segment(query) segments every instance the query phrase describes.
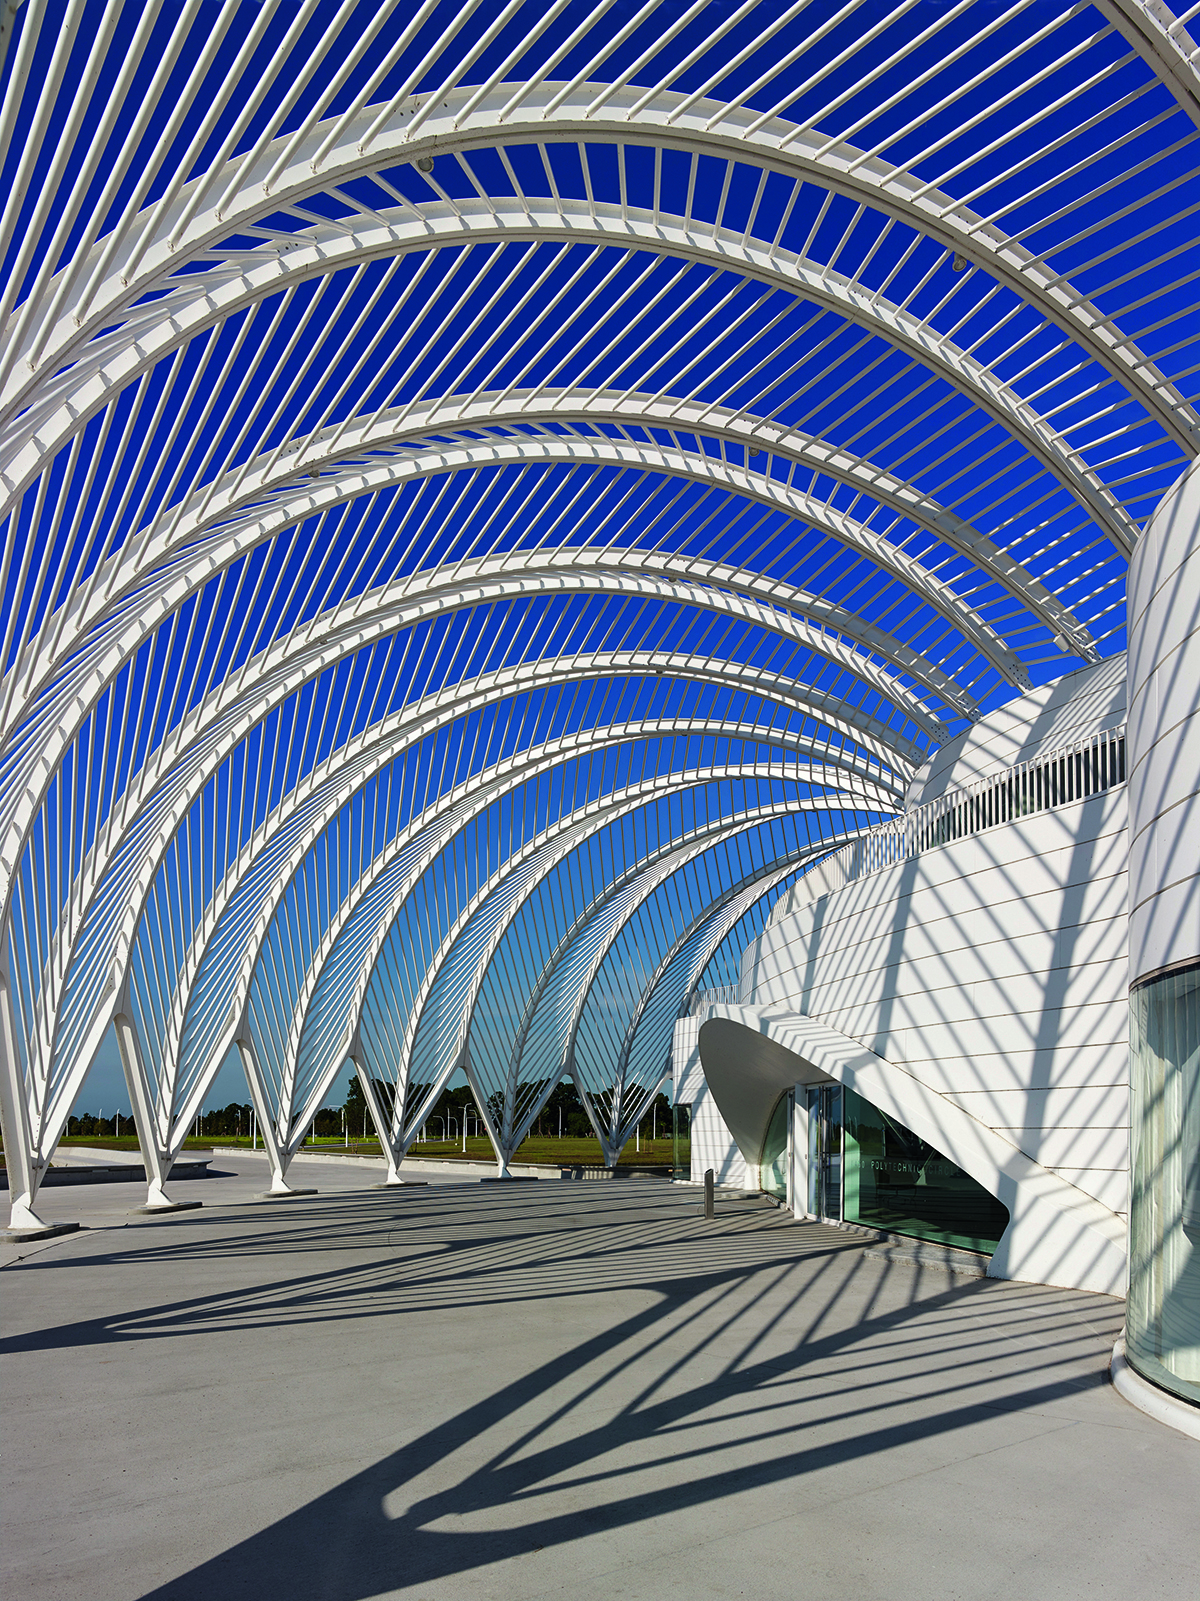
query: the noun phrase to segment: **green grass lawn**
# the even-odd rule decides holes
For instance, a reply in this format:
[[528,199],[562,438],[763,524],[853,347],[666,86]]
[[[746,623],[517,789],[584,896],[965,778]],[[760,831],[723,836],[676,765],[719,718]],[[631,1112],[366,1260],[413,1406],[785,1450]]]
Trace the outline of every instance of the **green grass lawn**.
[[[603,1159],[599,1142],[593,1137],[529,1137],[523,1142],[514,1159],[518,1163],[602,1166]],[[635,1149],[635,1140],[629,1140],[618,1161],[621,1166],[670,1166],[673,1160],[672,1142],[669,1136],[654,1140],[642,1139],[640,1152]],[[306,1140],[303,1149],[340,1154],[379,1156],[383,1153],[377,1139],[351,1139],[348,1145],[341,1135]],[[63,1147],[80,1146],[98,1149],[138,1151],[138,1139],[134,1134],[117,1136],[66,1136],[59,1142]],[[410,1147],[409,1157],[447,1159],[464,1156],[462,1140],[421,1142]],[[216,1135],[186,1139],[183,1150],[210,1150],[214,1145],[251,1149],[250,1137]],[[467,1137],[465,1154],[468,1159],[494,1161],[494,1151],[486,1137]],[[690,1160],[690,1142],[686,1139],[680,1141],[679,1158],[685,1166]]]

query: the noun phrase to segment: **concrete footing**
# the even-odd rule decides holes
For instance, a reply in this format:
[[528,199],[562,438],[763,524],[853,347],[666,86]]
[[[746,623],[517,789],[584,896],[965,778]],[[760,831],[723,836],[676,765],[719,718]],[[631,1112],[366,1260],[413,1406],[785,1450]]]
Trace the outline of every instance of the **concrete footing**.
[[314,1188],[297,1188],[280,1191],[257,1192],[253,1198],[257,1201],[285,1201],[300,1197],[315,1195],[319,1192]]
[[370,1187],[375,1190],[396,1190],[400,1188],[419,1187],[428,1185],[428,1180],[414,1180],[402,1179],[396,1181],[377,1183]]
[[192,1210],[202,1208],[203,1202],[197,1201],[171,1201],[164,1203],[151,1203],[131,1209],[129,1215],[148,1215],[167,1214],[185,1210]]
[[1193,1439],[1200,1441],[1200,1409],[1176,1397],[1145,1379],[1130,1366],[1126,1358],[1125,1341],[1121,1336],[1114,1345],[1110,1368],[1113,1385],[1122,1398],[1147,1415]]
[[16,1242],[24,1242],[50,1239],[80,1230],[81,1226],[78,1222],[67,1222],[63,1223],[51,1223],[29,1228],[11,1228],[4,1231],[4,1239]]

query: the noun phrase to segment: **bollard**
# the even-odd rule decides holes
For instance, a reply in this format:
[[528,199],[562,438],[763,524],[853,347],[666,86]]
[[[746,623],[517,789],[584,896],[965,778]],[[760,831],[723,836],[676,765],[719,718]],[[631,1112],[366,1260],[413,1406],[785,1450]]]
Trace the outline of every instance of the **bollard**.
[[704,1215],[706,1219],[713,1219],[715,1215],[714,1194],[714,1173],[713,1169],[707,1169],[704,1176]]

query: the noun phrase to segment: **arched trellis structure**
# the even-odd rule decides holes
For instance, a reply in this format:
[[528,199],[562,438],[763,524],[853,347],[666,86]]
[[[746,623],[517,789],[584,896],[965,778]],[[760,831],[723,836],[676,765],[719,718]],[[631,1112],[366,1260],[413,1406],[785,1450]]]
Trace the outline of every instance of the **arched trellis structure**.
[[[642,781],[713,797],[729,781],[745,796],[720,827],[750,838],[758,784],[788,782],[809,806],[879,816],[936,744],[1018,688],[1119,648],[1123,569],[1143,518],[1197,448],[1192,185],[1200,117],[1195,42],[1169,7],[1117,0],[1074,6],[838,7],[651,0],[629,13],[579,0],[494,9],[372,0],[153,8],[142,0],[49,0],[4,14],[0,116],[0,518],[0,967],[4,1133],[17,1222],[31,1222],[36,1186],[104,1031],[115,1018],[158,1200],[178,1140],[232,1043],[241,1043],[282,1174],[288,1152],[348,1055],[371,1087],[385,1038],[411,1042],[389,1062],[392,1102],[372,1108],[395,1165],[418,1112],[406,1089],[466,1064],[505,1162],[532,1106],[523,1052],[570,1070],[587,999],[562,1037],[547,1023],[568,974],[600,982],[646,906],[688,882],[696,906],[655,928],[625,1033],[594,1047],[613,1083],[647,1083],[659,1033],[719,941],[790,872],[788,855],[702,887],[687,877],[698,824],[679,816],[623,888],[619,871],[565,895],[560,944],[527,970],[497,1123],[482,1076],[493,977],[507,962],[501,925],[524,928],[565,862],[612,835],[611,806],[649,817]],[[481,904],[428,913],[429,994],[359,982],[423,890],[452,872],[471,836]],[[628,1125],[614,1099],[602,1117],[584,1089],[610,1156]],[[530,832],[499,821],[518,796],[538,795]],[[560,810],[568,772],[587,794]]]

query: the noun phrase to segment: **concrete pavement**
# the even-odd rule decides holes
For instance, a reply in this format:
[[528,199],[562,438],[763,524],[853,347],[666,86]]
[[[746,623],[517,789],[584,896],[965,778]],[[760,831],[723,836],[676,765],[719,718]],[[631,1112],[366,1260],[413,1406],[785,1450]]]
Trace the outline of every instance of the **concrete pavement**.
[[[851,1597],[866,1601],[1195,1597],[1200,1579],[1200,1447],[1127,1406],[1105,1376],[1123,1305],[1106,1297],[960,1277],[865,1256],[865,1240],[750,1202],[723,1201],[705,1224],[696,1190],[662,1182],[481,1184],[451,1177],[397,1193],[356,1188],[372,1181],[336,1162],[310,1163],[296,1182],[319,1184],[322,1194],[276,1205],[249,1201],[263,1171],[248,1156],[222,1161],[230,1175],[179,1186],[205,1209],[146,1220],[126,1217],[25,1250],[2,1271],[4,1593],[28,1601],[188,1601],[202,1597],[300,1597],[323,1601],[664,1597]],[[113,1206],[110,1186],[45,1196],[54,1217]]]

